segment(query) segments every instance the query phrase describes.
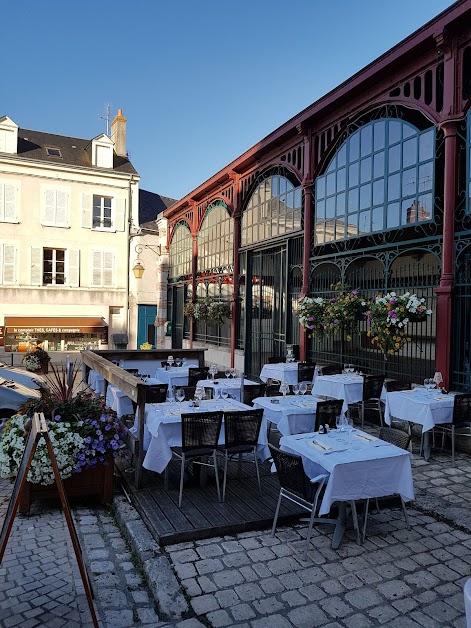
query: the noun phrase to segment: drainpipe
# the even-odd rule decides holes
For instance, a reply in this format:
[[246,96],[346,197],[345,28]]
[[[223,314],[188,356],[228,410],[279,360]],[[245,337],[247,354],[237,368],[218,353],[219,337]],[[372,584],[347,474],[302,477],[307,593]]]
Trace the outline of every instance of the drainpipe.
[[130,278],[131,264],[130,259],[131,239],[135,236],[131,234],[132,218],[132,185],[134,181],[134,176],[132,173],[129,180],[128,201],[128,210],[127,233],[127,275],[126,298],[126,331],[128,335],[128,342],[130,338],[130,301],[129,297],[130,291]]

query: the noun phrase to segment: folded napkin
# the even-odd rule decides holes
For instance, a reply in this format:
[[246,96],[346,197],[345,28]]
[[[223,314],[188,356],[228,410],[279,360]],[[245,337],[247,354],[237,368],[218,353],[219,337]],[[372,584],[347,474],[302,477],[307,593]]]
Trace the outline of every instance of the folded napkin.
[[310,402],[300,402],[300,404],[298,405],[305,407],[314,407],[318,404],[314,401]]
[[308,445],[315,447],[324,453],[327,453],[333,451],[333,447],[322,442],[316,439],[312,439],[314,440],[308,442]]

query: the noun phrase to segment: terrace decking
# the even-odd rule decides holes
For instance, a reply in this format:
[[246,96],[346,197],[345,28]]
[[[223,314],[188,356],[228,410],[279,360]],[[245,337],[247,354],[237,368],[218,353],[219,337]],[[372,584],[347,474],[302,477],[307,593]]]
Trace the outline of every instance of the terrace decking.
[[[193,479],[185,484],[182,507],[178,508],[178,498],[180,471],[179,464],[171,463],[169,474],[169,489],[165,491],[163,475],[144,470],[142,488],[136,489],[134,483],[134,474],[126,471],[130,466],[126,459],[119,458],[116,465],[121,473],[122,485],[159,544],[164,545],[265,528],[269,528],[272,524],[279,492],[278,476],[272,476],[268,462],[260,466],[262,494],[259,494],[255,470],[252,464],[243,464],[240,479],[237,475],[237,463],[231,463],[229,469],[225,503],[218,502],[214,478],[209,478],[207,486],[202,486]],[[280,512],[279,525],[291,523],[298,520],[300,515],[307,513],[284,500]],[[222,487],[222,473],[220,473]]]

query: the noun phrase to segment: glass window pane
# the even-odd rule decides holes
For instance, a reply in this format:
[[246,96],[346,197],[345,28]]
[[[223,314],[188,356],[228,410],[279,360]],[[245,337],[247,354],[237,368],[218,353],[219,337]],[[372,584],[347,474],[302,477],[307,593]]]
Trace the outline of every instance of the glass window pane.
[[336,177],[335,172],[327,175],[327,182],[326,191],[327,195],[330,195],[335,193],[335,187]]
[[388,177],[388,201],[395,200],[400,197],[400,174],[396,174]]
[[402,196],[410,196],[415,195],[417,191],[416,186],[416,167],[403,171],[402,178]]
[[385,121],[379,121],[374,124],[374,150],[376,151],[384,148],[385,144]]
[[375,178],[384,176],[385,172],[384,161],[384,153],[382,151],[374,155],[373,160],[373,177]]
[[358,235],[358,214],[356,213],[348,216],[348,219],[346,227],[346,231],[347,237],[352,237]]
[[382,231],[384,227],[383,226],[383,207],[379,207],[372,210],[372,221],[371,230],[374,231]]
[[400,218],[399,203],[393,203],[388,205],[387,212],[387,228],[392,228],[400,226]]
[[430,129],[428,132],[422,133],[419,137],[419,161],[423,161],[428,160],[433,158],[434,129]]
[[433,198],[431,194],[420,195],[418,201],[418,220],[423,221],[430,220],[433,215]]
[[372,165],[372,161],[371,157],[367,157],[369,158],[363,159],[361,160],[360,171],[360,179],[361,183],[364,183],[370,181],[372,177],[371,173]]
[[335,156],[330,162],[326,170],[326,173],[330,173],[334,171],[336,166],[336,161]]
[[337,195],[336,210],[336,215],[339,216],[343,216],[345,213],[345,193],[341,193]]
[[340,167],[345,166],[346,162],[346,151],[347,153],[346,147],[346,143],[344,143],[337,153],[337,166]]
[[317,221],[316,224],[316,242],[320,244],[324,243],[324,222],[322,221]]
[[359,215],[359,233],[369,233],[371,229],[370,226],[371,214],[370,210],[365,212],[361,212]]
[[417,163],[417,138],[413,137],[403,143],[403,160],[402,167],[405,168]]
[[384,202],[384,179],[379,179],[373,183],[373,205],[383,204]]
[[350,188],[358,185],[359,181],[359,166],[358,161],[357,163],[351,164],[349,167],[349,177],[348,184]]
[[325,201],[318,201],[316,204],[316,214],[318,218],[324,218],[325,216]]
[[345,190],[346,184],[346,168],[340,168],[337,172],[337,192],[341,192],[341,191]]
[[[279,182],[279,191],[280,195],[286,193],[287,189],[287,181],[285,177],[277,177],[277,178]],[[268,186],[270,183],[270,178],[267,182]],[[268,191],[270,191],[270,187],[269,186]]]
[[302,208],[302,189],[299,187],[295,189],[294,194],[294,206],[297,210]]
[[419,193],[425,191],[431,190],[433,186],[433,162],[427,162],[419,166],[418,183],[418,189]]
[[401,148],[399,144],[389,149],[388,154],[388,172],[391,173],[396,171],[400,169],[401,163],[400,159],[401,155]]
[[417,135],[417,130],[412,126],[404,122],[403,127],[403,139],[406,139]]
[[349,160],[354,161],[359,159],[360,133],[357,131],[350,137],[349,142]]
[[417,219],[417,215],[415,199],[409,199],[402,202],[402,224],[411,224],[415,223]]
[[335,197],[329,197],[326,201],[326,217],[327,219],[332,218],[335,216]]
[[280,192],[280,178],[275,176],[271,178],[271,195],[276,196],[278,196]]
[[321,199],[325,197],[325,176],[321,176],[316,179],[316,197],[317,199]]
[[349,191],[348,194],[348,212],[351,213],[356,212],[358,211],[358,207],[359,199],[358,201],[359,189],[357,188],[354,189]]
[[335,226],[335,235],[336,239],[344,239],[345,237],[345,224],[343,220],[337,220]]
[[361,157],[366,156],[372,153],[373,129],[372,124],[369,124],[362,128],[361,133]]
[[360,187],[360,209],[366,209],[371,207],[371,183],[366,184]]
[[389,144],[393,144],[400,141],[402,138],[402,129],[403,123],[399,121],[395,120],[389,120],[388,130],[389,132]]

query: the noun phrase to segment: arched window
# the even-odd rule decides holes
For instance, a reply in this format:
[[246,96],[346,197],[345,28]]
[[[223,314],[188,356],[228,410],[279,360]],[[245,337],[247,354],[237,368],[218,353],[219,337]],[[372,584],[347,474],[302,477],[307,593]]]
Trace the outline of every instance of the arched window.
[[233,236],[232,221],[228,213],[226,205],[222,202],[217,202],[206,209],[206,214],[199,230],[197,238],[198,244],[198,270],[202,271],[223,272],[218,269],[233,265]]
[[169,257],[170,277],[175,279],[186,275],[191,275],[192,249],[192,237],[188,225],[184,222],[180,222],[175,228],[169,250]]
[[316,178],[316,244],[349,238],[426,221],[433,219],[433,197],[435,129],[431,128],[422,131],[407,122],[397,119],[384,119],[368,123],[348,137],[335,154],[324,174]]
[[254,191],[248,202],[242,216],[241,229],[241,247],[300,230],[302,226],[302,187],[295,187],[286,177],[272,175],[263,180]]

